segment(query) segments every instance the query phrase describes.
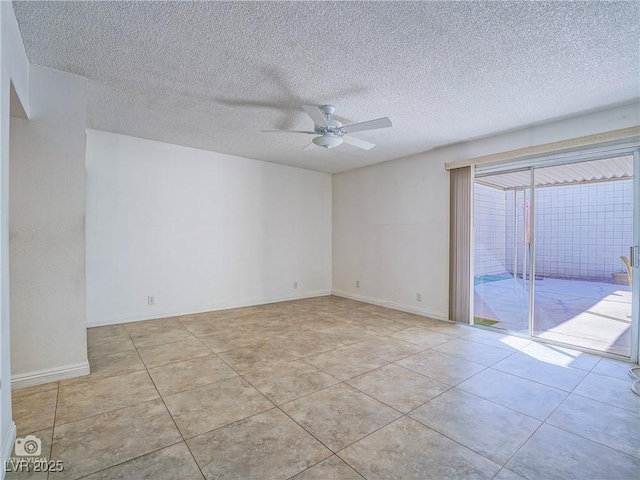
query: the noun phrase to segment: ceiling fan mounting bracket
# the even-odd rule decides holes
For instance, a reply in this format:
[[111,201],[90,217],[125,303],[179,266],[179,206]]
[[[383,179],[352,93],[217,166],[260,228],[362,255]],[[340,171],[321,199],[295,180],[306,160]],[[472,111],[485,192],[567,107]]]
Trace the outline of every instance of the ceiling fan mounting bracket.
[[320,109],[325,115],[328,119],[335,111],[336,107],[333,105],[323,105],[319,107]]

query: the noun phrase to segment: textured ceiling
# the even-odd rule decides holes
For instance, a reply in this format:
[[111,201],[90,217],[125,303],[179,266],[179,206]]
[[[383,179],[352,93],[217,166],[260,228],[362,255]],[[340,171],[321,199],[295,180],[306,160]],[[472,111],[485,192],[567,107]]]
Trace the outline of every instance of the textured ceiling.
[[[29,61],[84,76],[89,80],[89,127],[97,129],[329,172],[343,171],[404,156],[445,145],[632,100],[639,96],[640,4],[636,2],[134,2],[14,2]],[[378,146],[364,152],[346,144],[328,151],[320,148],[302,151],[311,136],[261,133],[261,129],[280,128],[311,129],[312,123],[299,108],[301,104],[336,104],[336,118],[347,124],[387,116],[393,121],[393,128],[353,134]]]

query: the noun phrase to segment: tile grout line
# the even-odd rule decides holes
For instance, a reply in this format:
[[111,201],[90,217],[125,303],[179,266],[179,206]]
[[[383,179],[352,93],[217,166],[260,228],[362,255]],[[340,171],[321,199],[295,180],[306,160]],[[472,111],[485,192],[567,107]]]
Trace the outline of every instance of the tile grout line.
[[[583,379],[570,391],[567,394],[563,400],[547,415],[545,419],[527,438],[522,444],[505,463],[505,467],[522,449],[542,427],[542,426],[547,425],[547,421],[555,412],[567,399],[575,389],[586,377],[591,371],[587,371],[587,373]],[[596,366],[594,365],[592,369]],[[599,361],[595,364],[599,363]]]
[[[516,349],[503,358],[495,362],[490,365],[480,365],[484,368],[482,370],[472,375],[466,379],[459,382],[455,385],[448,388],[448,389],[420,405],[418,408],[423,405],[438,397],[444,393],[452,388],[456,388],[461,383],[485,371],[490,368],[495,371],[508,375],[511,375],[515,377],[526,381],[530,381],[535,383],[541,385],[561,391],[567,394],[565,397],[553,411],[542,421],[536,418],[531,417],[537,421],[541,422],[540,426],[529,436],[509,459],[505,462],[505,466],[501,466],[500,472],[504,468],[506,468],[506,465],[520,450],[531,438],[538,430],[542,425],[546,423],[548,418],[566,401],[570,394],[574,394],[575,389],[582,383],[586,377],[586,374],[580,381],[577,385],[573,387],[571,391],[567,392],[566,390],[561,389],[548,385],[514,374],[507,372],[503,372],[499,370],[492,368],[497,364],[513,355],[515,353],[522,352],[518,349]],[[324,388],[303,396],[284,403],[281,405],[285,405],[291,402],[305,397],[340,384],[342,383],[349,386],[359,392],[362,393],[375,401],[380,403],[394,410],[401,414],[401,416],[382,427],[354,442],[346,447],[345,448],[363,439],[394,422],[398,420],[404,416],[409,416],[410,412],[405,414],[396,410],[396,409],[379,400],[351,385],[347,383],[349,381],[353,379],[381,369],[387,366],[392,364],[397,366],[401,368],[406,368],[394,363],[403,359],[423,352],[434,348],[445,343],[452,341],[458,340],[473,341],[473,340],[460,336],[455,336],[451,338],[453,339],[447,341],[440,344],[425,348],[423,345],[417,345],[424,349],[423,350],[409,355],[393,361],[389,361],[381,357],[377,357],[388,363],[386,363],[376,368],[355,376],[348,379],[344,380],[337,379],[338,383],[328,386]],[[266,400],[275,405],[275,408],[277,408],[289,418],[306,431],[307,431],[304,427],[297,422],[291,417],[283,411],[281,407],[273,402],[250,382],[243,376],[255,372],[246,372],[243,374],[241,374],[234,369],[223,359],[207,345],[202,341],[200,337],[196,335],[187,327],[180,321],[178,316],[178,322],[194,337],[208,349],[212,352],[213,355],[217,357],[231,369],[235,373],[263,396]],[[277,363],[275,366],[297,361],[300,360],[316,369],[321,372],[326,374],[334,378],[331,374],[316,366],[306,361],[305,357],[301,357],[298,355],[294,355],[298,358],[296,359],[285,362]],[[521,414],[529,417],[527,414],[523,414],[522,412],[518,412],[503,405],[498,404],[492,401],[487,399],[465,391],[465,392],[489,402],[494,404]],[[406,327],[398,331],[413,327],[423,328],[431,331],[438,334],[447,335],[436,330],[431,330],[427,327],[415,325],[407,325]],[[399,341],[404,341],[391,336],[394,332],[393,333],[380,335],[380,334],[375,335],[371,338],[378,338],[389,337]],[[465,361],[470,361],[465,358],[460,357],[443,352],[440,352],[434,349],[434,353],[435,352],[446,355]],[[183,361],[193,360],[202,357],[195,357],[191,359],[177,361],[162,365],[155,366],[151,368],[157,368],[162,366],[180,362]],[[423,376],[427,378],[439,381],[420,372],[416,372],[410,369],[407,369],[412,372]],[[160,393],[152,378],[151,379],[155,388],[164,404],[164,397]],[[602,357],[592,368],[586,372],[588,376],[602,360]],[[354,346],[352,345],[368,340],[366,337],[365,339],[354,342],[354,344],[345,344],[345,346]],[[151,376],[149,371],[150,369],[143,360],[143,364],[150,378]],[[251,416],[239,420],[235,422],[232,422],[226,425],[217,428],[223,428],[224,427],[251,417]],[[324,445],[320,440],[315,437],[310,431],[309,434],[319,442]],[[371,355],[367,352],[360,350],[356,347],[352,347],[356,350],[358,350],[363,353]],[[616,408],[621,408],[614,405],[612,405],[605,402],[601,402],[601,403],[612,406]],[[182,438],[186,445],[186,440],[178,428]],[[609,448],[615,451],[620,451],[616,449],[605,445],[605,447]],[[271,408],[259,413],[255,414],[256,415],[263,413],[272,409]],[[318,333],[323,334],[326,332],[315,330]],[[482,346],[486,346],[479,342],[474,342]],[[134,343],[135,348],[139,356],[139,350],[138,352],[137,347]],[[418,421],[419,423],[423,425],[427,428],[432,428],[425,425]],[[210,432],[211,431],[197,435],[196,437]],[[329,351],[333,350],[340,347],[336,347],[328,350]],[[177,423],[176,425],[172,415],[172,419],[177,429]],[[319,352],[316,354],[326,353],[326,351]],[[470,448],[460,444],[465,448],[471,450]],[[332,455],[335,455],[339,457],[335,451]],[[489,348],[495,348],[488,345],[485,345]],[[562,428],[553,426],[554,427],[566,431]],[[287,314],[291,314],[296,312],[287,312]],[[56,411],[57,409],[57,403],[58,399],[56,399]],[[449,438],[445,435],[439,432],[439,434]],[[345,462],[350,468],[354,468],[349,465],[349,464]],[[58,396],[59,394],[59,390],[60,386],[58,386]],[[217,430],[218,429],[216,428],[210,431]],[[217,382],[213,382],[212,384],[219,383]],[[586,371],[581,369],[574,369],[579,370]],[[410,417],[408,417],[415,421],[417,421]],[[165,403],[165,408],[168,410]],[[451,439],[450,440],[455,442],[455,440]],[[575,393],[576,396],[580,394]],[[54,425],[55,423],[55,416],[54,418]],[[175,343],[173,342],[166,342],[169,343]],[[366,308],[365,306],[360,308]],[[241,318],[240,316],[235,318]],[[113,353],[119,353],[118,351]],[[609,378],[615,378],[614,376]],[[589,398],[588,396],[583,398]],[[317,462],[315,465],[321,462]],[[183,393],[181,392],[175,392],[178,393]],[[592,399],[590,400],[599,401]],[[311,468],[310,466],[306,469]],[[411,345],[416,345],[415,343]],[[224,380],[229,380],[228,378]],[[198,386],[194,388],[199,388]],[[190,438],[195,438],[194,436]],[[167,448],[166,446],[162,448]],[[300,472],[296,474],[297,476]],[[251,314],[246,315],[250,316]],[[605,375],[603,376],[610,377]],[[622,410],[629,411],[624,409]],[[574,435],[581,436],[576,434]],[[326,458],[330,458],[330,456]],[[320,461],[324,461],[324,459]],[[574,432],[568,432],[573,433]],[[331,451],[331,449],[328,450]],[[619,452],[624,453],[625,452]],[[195,456],[194,459],[195,462]]]
[[[151,381],[155,388],[158,395],[164,406],[166,411],[174,425],[182,440],[185,445],[202,476],[202,477],[206,479],[206,477],[187,442],[182,432],[178,426],[165,401],[148,369],[145,363],[146,372]],[[139,352],[138,348],[133,341],[133,339],[131,339],[138,354],[142,358]]]

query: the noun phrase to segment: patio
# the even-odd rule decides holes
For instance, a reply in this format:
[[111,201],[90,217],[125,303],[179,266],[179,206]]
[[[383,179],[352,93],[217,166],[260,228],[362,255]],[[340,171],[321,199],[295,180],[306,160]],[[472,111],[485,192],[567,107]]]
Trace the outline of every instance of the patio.
[[[548,278],[537,278],[535,282],[535,318],[533,335],[537,337],[604,352],[626,356],[630,355],[631,303],[631,287],[602,282]],[[477,323],[485,324],[497,328],[517,332],[528,333],[528,304],[529,292],[523,288],[522,278],[483,282],[475,286],[474,310]]]

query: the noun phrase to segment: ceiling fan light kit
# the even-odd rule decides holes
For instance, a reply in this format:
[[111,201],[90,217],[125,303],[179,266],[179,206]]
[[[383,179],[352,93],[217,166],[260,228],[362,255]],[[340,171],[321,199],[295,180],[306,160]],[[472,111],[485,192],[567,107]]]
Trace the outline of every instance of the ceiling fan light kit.
[[343,138],[339,137],[332,134],[324,134],[313,139],[312,142],[317,145],[324,148],[330,148],[338,146],[343,143]]
[[331,118],[335,110],[335,106],[331,105],[314,106],[308,105],[303,105],[302,108],[314,122],[314,131],[286,130],[263,130],[263,132],[270,133],[278,132],[291,133],[299,133],[317,135],[304,149],[305,151],[310,146],[316,145],[325,148],[332,148],[340,145],[346,143],[365,150],[369,150],[375,146],[375,144],[349,136],[348,133],[391,127],[392,125],[391,121],[386,117],[344,126],[338,121]]

